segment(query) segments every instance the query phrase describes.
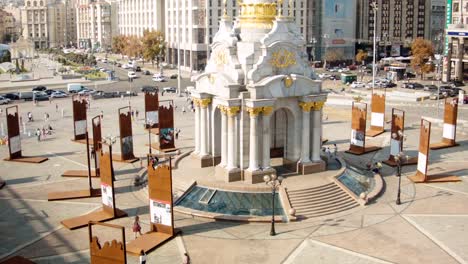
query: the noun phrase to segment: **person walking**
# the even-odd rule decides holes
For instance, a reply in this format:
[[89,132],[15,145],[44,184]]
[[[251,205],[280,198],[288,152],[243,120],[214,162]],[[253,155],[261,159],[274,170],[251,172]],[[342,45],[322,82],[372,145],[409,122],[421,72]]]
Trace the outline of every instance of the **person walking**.
[[41,141],[41,132],[39,128],[37,128],[36,133],[38,143],[39,142]]
[[186,110],[185,106],[183,106],[182,109],[182,113],[185,114]]
[[139,233],[141,237],[142,233],[141,232],[141,228],[139,220],[139,216],[135,216],[134,223],[133,221],[132,231],[134,232],[134,236],[135,240],[137,237],[137,233]]
[[189,257],[187,252],[185,252],[183,258],[183,264],[190,264],[190,257]]
[[141,249],[139,259],[140,264],[146,264],[146,255],[143,249],[142,251]]
[[56,104],[55,109],[56,107],[56,112],[58,112],[58,104]]
[[136,119],[138,119],[139,113],[138,109],[135,110]]

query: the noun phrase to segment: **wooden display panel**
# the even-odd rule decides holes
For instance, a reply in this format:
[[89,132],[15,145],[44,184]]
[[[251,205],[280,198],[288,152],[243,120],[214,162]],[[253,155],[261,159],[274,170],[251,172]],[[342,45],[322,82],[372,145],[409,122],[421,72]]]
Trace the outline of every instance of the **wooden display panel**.
[[87,120],[87,101],[82,96],[78,95],[73,95],[72,98],[73,114],[73,118],[74,136],[73,141],[84,144],[86,143]]
[[1,264],[34,264],[36,263],[32,261],[21,256],[13,256],[1,262],[0,263]]
[[[158,131],[159,123],[159,103],[158,92],[145,92],[145,99],[144,97],[145,105],[145,128],[147,129],[151,129],[151,133],[155,133]],[[152,125],[148,124],[152,123]]]
[[9,161],[29,163],[41,163],[49,159],[44,157],[39,157],[23,156],[22,153],[21,139],[19,123],[19,112],[18,107],[16,104],[15,106],[7,107],[6,109],[7,129],[7,133],[9,142],[8,147],[9,153],[9,157],[4,159],[5,161]]
[[352,112],[351,133],[350,148],[345,152],[356,155],[360,155],[375,151],[381,149],[380,147],[372,146],[366,147],[366,142],[365,144],[366,139],[365,134],[366,129],[367,111],[367,103],[360,103],[352,102]]
[[90,220],[91,221],[102,222],[118,218],[127,216],[127,213],[117,208],[115,204],[115,197],[114,184],[113,180],[114,174],[113,166],[111,156],[111,152],[105,153],[102,151],[100,154],[100,172],[102,205],[102,209],[94,212],[77,217],[72,218],[61,221],[62,225],[69,229],[74,229],[86,226]]
[[113,157],[114,161],[120,162],[131,163],[138,161],[139,159],[134,156],[133,147],[132,123],[131,111],[130,107],[125,107],[118,109],[119,116],[119,120],[120,142],[121,150],[120,157]]
[[57,192],[53,192],[48,194],[48,201],[61,200],[73,199],[84,198],[97,197],[101,196],[101,189],[95,189],[92,187],[92,183],[91,179],[92,175],[90,160],[90,156],[89,143],[88,133],[86,133],[86,137],[87,143],[86,142],[87,161],[88,171],[67,171],[64,173],[70,175],[77,172],[74,176],[78,175],[78,173],[86,174],[88,178],[88,189],[82,190],[71,191]]
[[371,105],[371,124],[370,129],[366,132],[366,136],[373,137],[377,136],[385,132],[385,103],[386,97],[385,93],[381,94],[374,93],[372,94]]
[[[115,225],[91,221],[88,223],[88,227],[90,250],[90,264],[127,264],[126,254],[126,250],[125,229],[123,226]],[[121,234],[121,241],[113,240],[110,242],[106,241],[102,246],[98,237],[93,235],[93,225],[98,225],[115,229],[119,230]]]
[[148,188],[150,212],[150,231],[127,244],[127,251],[131,254],[138,255],[142,249],[145,253],[154,249],[174,237],[175,232],[174,227],[173,205],[172,182],[172,176],[171,157],[166,162],[166,164],[158,165],[155,170],[151,161],[147,167],[148,173]]
[[174,111],[173,104],[167,106],[159,106],[159,142],[158,151],[166,152],[176,151],[175,144],[174,118]]
[[461,180],[456,176],[439,174],[437,175],[429,176],[427,173],[429,158],[430,148],[429,150],[430,142],[431,126],[431,122],[421,119],[420,137],[419,144],[419,150],[418,157],[417,170],[415,175],[409,177],[410,180],[416,183],[442,182],[455,182]]
[[[382,162],[387,165],[393,167],[397,166],[397,163],[395,161],[395,156],[399,153],[403,151],[404,139],[404,133],[405,111],[399,109],[393,108],[392,111],[391,127],[390,140],[390,154],[388,160]],[[417,164],[417,157],[409,157],[404,159],[401,163],[402,166],[408,165],[412,165]]]
[[102,120],[100,114],[92,119],[92,125],[93,141],[93,145],[95,156],[95,171],[97,176],[98,176],[100,175],[100,171],[99,166],[100,166],[99,161],[100,154],[102,151],[102,131],[101,124]]
[[445,101],[444,113],[443,136],[441,142],[431,144],[430,147],[433,150],[441,149],[446,148],[458,146],[456,142],[456,131],[458,112],[458,98],[446,98]]

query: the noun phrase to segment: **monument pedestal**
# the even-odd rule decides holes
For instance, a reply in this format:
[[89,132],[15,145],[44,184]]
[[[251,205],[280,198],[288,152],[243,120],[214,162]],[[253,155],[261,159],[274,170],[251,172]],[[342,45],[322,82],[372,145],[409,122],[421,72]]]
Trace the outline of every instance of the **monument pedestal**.
[[241,181],[241,170],[238,168],[228,169],[225,167],[217,166],[216,165],[215,170],[216,179],[222,181],[226,182],[230,182]]
[[303,175],[315,173],[325,171],[326,167],[326,163],[322,160],[318,161],[314,161],[305,163],[298,163],[298,173]]
[[[210,155],[200,156],[200,155],[196,153],[192,153],[194,154],[191,154],[191,157],[199,162],[201,168],[210,167],[214,166],[215,164],[214,165],[215,158],[214,158]],[[220,160],[220,157],[219,158]]]
[[261,170],[257,170],[253,171],[245,170],[244,175],[244,182],[252,184],[260,183],[264,182],[263,178],[265,175],[269,175],[276,174],[276,170],[272,168],[266,168],[268,169]]

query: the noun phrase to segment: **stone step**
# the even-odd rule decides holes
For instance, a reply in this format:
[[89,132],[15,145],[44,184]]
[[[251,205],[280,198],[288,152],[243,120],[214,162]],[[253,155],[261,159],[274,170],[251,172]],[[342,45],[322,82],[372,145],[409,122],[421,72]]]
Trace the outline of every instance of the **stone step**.
[[304,204],[316,204],[324,202],[342,200],[340,199],[345,199],[349,198],[349,195],[343,192],[339,193],[337,193],[337,194],[331,197],[327,197],[323,198],[321,197],[312,199],[307,197],[299,199],[290,199],[291,203],[293,203],[297,206],[296,207],[300,206]]
[[333,188],[337,186],[333,183],[328,183],[328,184],[320,186],[313,187],[304,189],[296,190],[288,190],[289,193],[301,193],[320,190],[331,188]]
[[313,213],[301,214],[302,215],[296,214],[299,218],[303,217],[308,218],[313,218],[318,217],[325,216],[342,212],[349,210],[350,210],[359,206],[358,204],[351,204],[351,205],[338,208],[334,208],[337,210],[331,211],[325,211],[317,213]]
[[354,200],[350,199],[345,199],[347,200],[336,201],[325,203],[318,205],[313,205],[305,207],[299,208],[296,207],[296,212],[300,213],[315,212],[324,211],[330,209],[336,208],[342,205],[353,203],[357,203]]
[[308,197],[309,198],[313,198],[325,196],[331,196],[331,194],[334,194],[342,192],[342,190],[338,187],[336,186],[335,188],[331,189],[323,190],[315,192],[313,192],[298,194],[293,193],[289,194],[289,196],[290,200],[294,200],[300,198]]

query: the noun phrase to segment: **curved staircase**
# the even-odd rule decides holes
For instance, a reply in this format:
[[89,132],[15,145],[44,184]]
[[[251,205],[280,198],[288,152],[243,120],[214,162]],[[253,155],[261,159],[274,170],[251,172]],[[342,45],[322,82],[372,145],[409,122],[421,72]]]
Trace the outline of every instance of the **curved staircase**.
[[358,202],[354,200],[351,196],[344,191],[337,185],[332,182],[324,185],[298,190],[287,190],[288,195],[292,208],[296,208],[296,216],[299,218],[310,218],[329,215],[348,210],[359,206]]

